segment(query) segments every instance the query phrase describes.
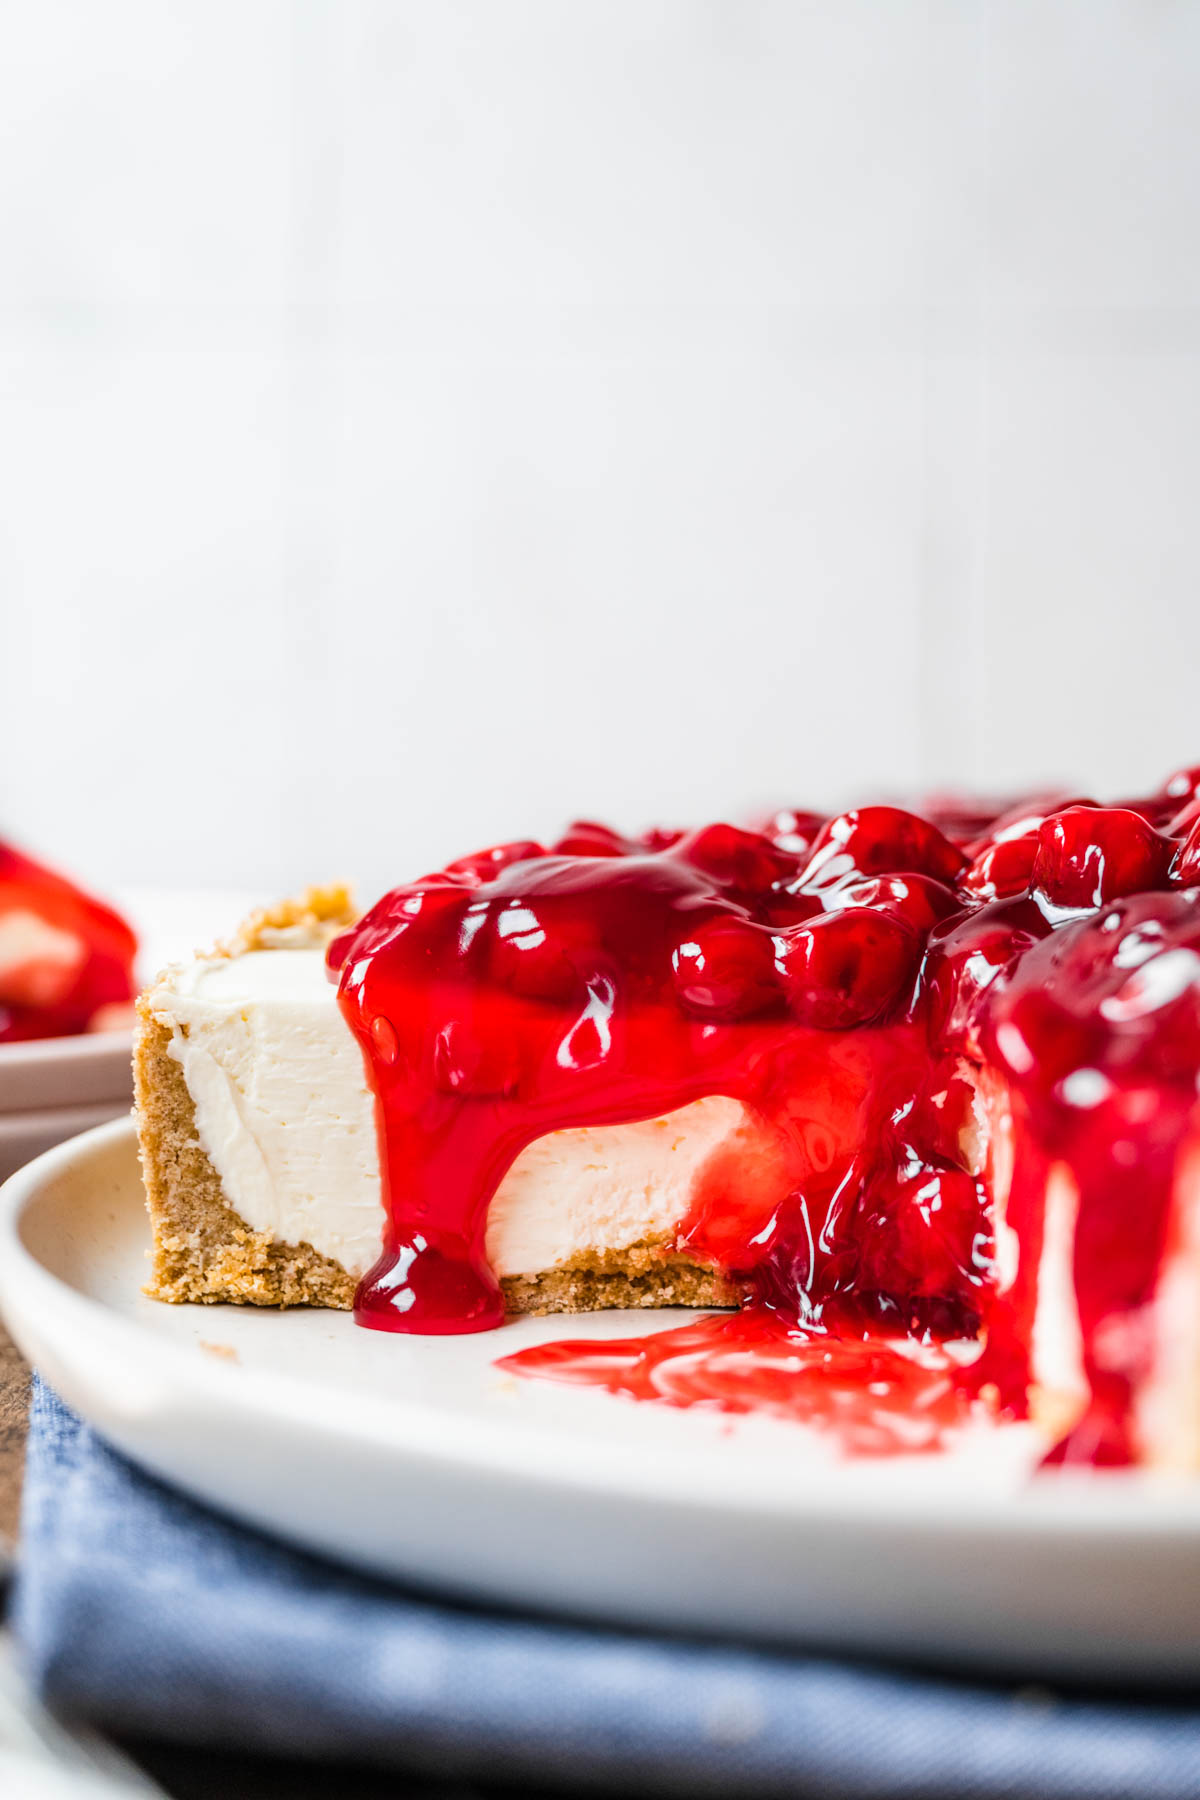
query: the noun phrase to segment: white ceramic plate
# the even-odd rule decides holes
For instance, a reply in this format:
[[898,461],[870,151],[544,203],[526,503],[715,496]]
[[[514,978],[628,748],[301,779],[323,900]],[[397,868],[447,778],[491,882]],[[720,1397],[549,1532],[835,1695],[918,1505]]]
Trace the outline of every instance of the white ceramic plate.
[[357,1565],[470,1596],[621,1621],[1041,1673],[1108,1674],[1126,1677],[1200,1676],[1200,1482],[1124,1474],[1028,1476],[1033,1444],[1024,1428],[985,1431],[950,1457],[838,1463],[805,1429],[773,1421],[678,1411],[500,1374],[497,1356],[558,1335],[606,1337],[680,1322],[679,1313],[515,1321],[496,1334],[428,1339],[369,1333],[339,1313],[161,1306],[140,1296],[148,1238],[130,1124],[120,1121],[58,1147],[9,1180],[0,1199],[0,1303],[17,1341],[72,1404],[133,1458],[209,1502],[271,1531]]

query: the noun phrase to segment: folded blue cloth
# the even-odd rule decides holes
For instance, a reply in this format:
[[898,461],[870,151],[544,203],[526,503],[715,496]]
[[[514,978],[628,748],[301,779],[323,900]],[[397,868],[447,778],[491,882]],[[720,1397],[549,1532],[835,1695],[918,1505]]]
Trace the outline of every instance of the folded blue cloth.
[[34,1398],[15,1624],[31,1672],[49,1704],[113,1729],[212,1745],[372,1761],[477,1778],[680,1793],[741,1793],[966,1800],[1000,1797],[1178,1800],[1200,1795],[1200,1708],[1060,1698],[800,1655],[547,1622],[434,1602],[346,1573],[230,1523],[158,1484],[111,1451],[40,1383]]

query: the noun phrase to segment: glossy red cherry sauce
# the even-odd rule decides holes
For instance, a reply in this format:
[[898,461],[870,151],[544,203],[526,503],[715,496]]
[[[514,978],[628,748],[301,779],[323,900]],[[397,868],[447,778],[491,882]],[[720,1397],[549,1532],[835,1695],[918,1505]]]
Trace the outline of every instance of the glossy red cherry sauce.
[[[1013,1414],[1025,1410],[1041,1186],[1051,1161],[1067,1165],[1081,1190],[1075,1272],[1093,1402],[1061,1454],[1128,1458],[1127,1421],[1138,1331],[1160,1264],[1172,1174],[1200,1066],[1200,963],[1189,935],[1200,901],[1195,771],[1185,771],[1152,798],[1111,809],[1057,795],[1015,805],[986,825],[966,808],[940,811],[946,831],[919,815],[880,805],[828,818],[788,811],[757,833],[722,825],[631,840],[586,823],[547,849],[527,841],[482,853],[386,896],[329,950],[344,1014],[363,1046],[378,1099],[387,1211],[384,1254],[359,1287],[355,1316],[375,1328],[438,1334],[500,1324],[504,1300],[483,1252],[489,1199],[522,1147],[551,1130],[652,1117],[716,1093],[742,1101],[747,1122],[739,1143],[710,1161],[675,1246],[725,1271],[744,1292],[748,1310],[625,1344],[548,1346],[507,1360],[511,1367],[657,1398],[825,1417],[854,1448],[888,1439],[876,1402],[934,1382],[928,1417],[939,1430],[982,1384]],[[1019,1152],[1007,1216],[1022,1246],[1017,1280],[997,1297],[989,1166],[979,1164],[973,1078],[983,1067],[1010,1090]],[[879,1338],[905,1336],[926,1346],[983,1333],[978,1373],[893,1359]],[[875,1378],[847,1377],[844,1344]],[[849,1421],[848,1392],[871,1397]]]
[[777,1314],[752,1303],[737,1312],[703,1316],[682,1327],[620,1339],[551,1342],[499,1360],[497,1367],[520,1374],[591,1387],[630,1398],[734,1414],[755,1412],[821,1428],[834,1435],[841,1451],[861,1455],[919,1454],[942,1449],[949,1433],[967,1424],[972,1410],[972,1388],[962,1377],[962,1366],[936,1344],[913,1342],[905,1353],[868,1335],[839,1337],[789,1325]]
[[0,842],[0,1042],[73,1034],[106,1025],[113,1016],[109,1010],[128,1006],[134,995],[133,960],[137,945],[133,932],[115,912],[80,891],[69,881]]

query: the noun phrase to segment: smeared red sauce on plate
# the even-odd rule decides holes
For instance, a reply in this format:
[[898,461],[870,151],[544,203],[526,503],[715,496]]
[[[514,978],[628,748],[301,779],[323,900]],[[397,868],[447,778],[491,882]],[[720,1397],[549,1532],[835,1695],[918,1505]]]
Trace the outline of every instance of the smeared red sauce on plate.
[[908,1353],[870,1338],[840,1338],[806,1332],[788,1324],[766,1307],[751,1305],[734,1314],[709,1314],[683,1326],[622,1339],[568,1340],[535,1346],[500,1359],[497,1367],[520,1375],[598,1388],[627,1398],[732,1414],[760,1413],[831,1432],[845,1453],[875,1456],[922,1454],[942,1449],[951,1433],[966,1426],[976,1408],[958,1363],[937,1346],[912,1345]]

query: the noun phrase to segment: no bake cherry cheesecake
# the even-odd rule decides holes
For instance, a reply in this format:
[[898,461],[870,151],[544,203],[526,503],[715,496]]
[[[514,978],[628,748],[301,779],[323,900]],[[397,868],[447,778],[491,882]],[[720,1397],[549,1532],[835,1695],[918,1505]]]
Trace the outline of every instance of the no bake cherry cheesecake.
[[979,1409],[1038,1420],[1058,1461],[1200,1463],[1200,771],[1183,771],[1151,797],[1110,806],[1053,795],[992,813],[870,806],[829,818],[789,811],[754,833],[723,825],[632,840],[583,824],[554,845],[505,844],[394,891],[356,920],[344,891],[322,891],[253,919],[230,946],[165,975],[142,997],[136,1072],[142,1155],[155,1240],[152,1292],[162,1299],[351,1306],[365,1326],[430,1334],[490,1329],[508,1313],[679,1304],[740,1309],[640,1339],[543,1346],[506,1359],[508,1367],[646,1397],[833,1420],[857,1449],[925,1448]]

